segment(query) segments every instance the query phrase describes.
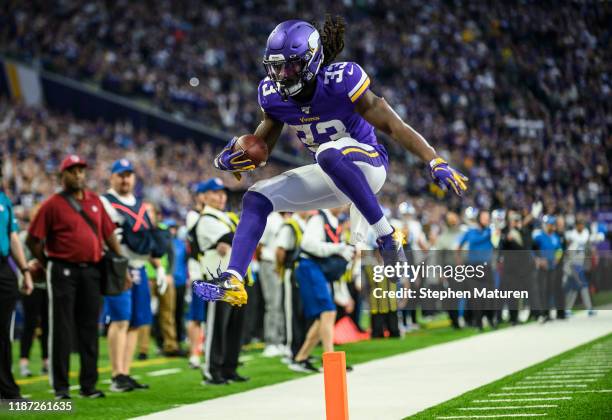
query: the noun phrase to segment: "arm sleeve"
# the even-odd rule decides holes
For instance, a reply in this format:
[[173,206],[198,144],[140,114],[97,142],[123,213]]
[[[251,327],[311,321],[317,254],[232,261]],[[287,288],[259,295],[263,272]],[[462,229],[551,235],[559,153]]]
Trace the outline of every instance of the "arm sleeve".
[[348,98],[352,104],[355,102],[369,89],[370,83],[370,79],[364,69],[356,63],[352,62],[347,62],[343,72],[343,77]]
[[43,240],[47,238],[49,231],[48,226],[50,226],[52,219],[50,199],[43,203],[29,226],[28,233],[33,237],[40,240]]
[[9,229],[9,233],[18,233],[19,231],[19,227],[17,221],[17,219],[14,213],[14,210],[11,203],[10,200],[7,204],[8,211],[9,217],[8,223]]
[[267,77],[260,82],[258,89],[258,103],[262,112],[269,113],[269,104],[270,104],[269,100],[270,96],[275,92],[274,83]]
[[458,247],[461,248],[464,246],[467,241],[467,237],[469,232],[469,230],[459,236],[459,238],[457,244]]
[[321,258],[327,257],[339,253],[342,245],[340,244],[329,243],[325,241],[324,224],[322,217],[319,214],[310,218],[306,226],[305,232],[301,244],[301,248],[308,253]]
[[104,240],[108,239],[113,233],[114,232],[116,227],[118,227],[113,222],[110,217],[106,210],[106,206],[105,211],[101,212],[101,229],[102,235]]

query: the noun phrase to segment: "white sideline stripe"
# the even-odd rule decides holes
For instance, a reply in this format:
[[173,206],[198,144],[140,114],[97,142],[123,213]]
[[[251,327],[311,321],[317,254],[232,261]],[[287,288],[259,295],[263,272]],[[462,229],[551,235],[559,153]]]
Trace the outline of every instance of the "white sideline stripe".
[[605,360],[601,360],[597,359],[598,360],[586,360],[574,361],[565,363],[561,362],[562,367],[563,366],[568,366],[577,364],[592,365],[611,365],[612,361]]
[[481,415],[477,415],[455,416],[443,416],[435,417],[438,419],[459,419],[482,418],[488,418],[511,417],[527,417],[546,416],[548,413],[518,413],[516,414],[503,414]]
[[22,397],[25,398],[30,398],[31,396],[31,394],[23,394]]
[[[408,417],[468,392],[556,357],[583,344],[592,346],[591,341],[612,334],[612,311],[602,311],[600,316],[594,317],[578,314],[566,323],[553,323],[545,328],[540,325],[525,324],[513,329],[503,329],[360,364],[347,378],[348,397],[351,420],[395,420]],[[305,377],[230,395],[160,411],[139,418],[146,420],[176,420],[225,419],[230,412],[232,420],[308,420],[325,418],[323,375],[310,375]],[[449,412],[437,412],[430,417],[462,415],[467,419],[473,415],[500,420],[521,419],[520,414],[529,414],[528,418],[551,418],[557,409],[540,409],[480,411],[461,411],[454,409]],[[455,407],[551,404],[571,404],[573,400],[506,403],[502,402],[473,404],[468,400]],[[540,389],[526,389],[530,391],[597,389],[582,383],[572,387],[553,387],[549,384]],[[388,398],[401,388],[411,388],[411,398]],[[572,396],[585,395],[610,397],[612,394],[558,394],[549,396]],[[538,368],[521,375],[525,376],[542,370]],[[473,398],[493,398],[485,394]],[[300,397],[282,398],[278,399],[280,395]],[[495,418],[494,414],[511,414]],[[514,378],[511,383],[501,385],[515,386]],[[555,359],[548,367],[563,359]],[[486,393],[495,391],[507,392],[497,388]],[[541,413],[548,414],[535,417],[530,416]]]
[[591,355],[589,354],[590,355],[585,355],[581,357],[576,357],[565,360],[571,361],[569,360],[578,360],[582,361],[587,360],[601,360],[612,361],[612,357],[606,356]]
[[475,400],[471,402],[477,403],[502,402],[507,402],[530,401],[546,401],[567,400],[571,400],[573,397],[536,397],[532,398],[520,398],[498,399],[493,399]]
[[524,386],[502,387],[501,389],[505,390],[522,389],[527,389],[548,388],[553,388],[574,387],[587,387],[587,385],[585,384],[575,384],[557,385],[551,384],[553,385],[540,385]]
[[537,383],[541,383],[539,384],[548,383],[563,383],[584,382],[593,382],[598,380],[596,379],[563,379],[555,380],[557,379],[546,380],[540,379],[536,379],[534,380],[523,380],[517,383],[520,383],[518,384]]
[[168,368],[170,369],[165,369],[149,372],[146,374],[149,376],[155,377],[178,373],[183,369],[179,368]]
[[541,405],[536,405],[502,406],[480,407],[466,407],[458,408],[458,410],[505,410],[522,409],[545,408],[553,408],[558,407],[558,405],[548,404]]
[[525,378],[542,378],[546,379],[563,378],[581,378],[598,377],[605,376],[605,374],[603,373],[591,373],[589,374],[568,374],[564,375],[554,374],[541,374],[528,376]]
[[593,371],[549,371],[545,372],[538,372],[531,376],[552,376],[556,375],[561,376],[603,376],[607,372]]
[[506,396],[527,395],[537,395],[558,394],[565,393],[569,394],[576,393],[607,393],[612,392],[612,389],[605,389],[603,390],[568,390],[546,391],[524,392],[493,393],[489,394],[489,396]]
[[590,362],[586,361],[584,362],[575,362],[561,363],[560,366],[565,367],[575,366],[579,366],[592,367],[592,366],[597,367],[608,367],[612,366],[612,363],[594,362]]
[[565,372],[570,373],[578,373],[582,372],[589,373],[596,373],[600,372],[605,373],[610,371],[610,369],[592,368],[582,368],[578,369],[574,368],[570,369],[562,369],[557,368],[553,369],[546,369],[542,372],[559,373]]
[[565,363],[561,362],[559,366],[563,367],[576,366],[600,366],[607,367],[612,366],[612,363],[608,362],[598,361],[584,361],[582,362],[574,361],[572,362],[567,362]]

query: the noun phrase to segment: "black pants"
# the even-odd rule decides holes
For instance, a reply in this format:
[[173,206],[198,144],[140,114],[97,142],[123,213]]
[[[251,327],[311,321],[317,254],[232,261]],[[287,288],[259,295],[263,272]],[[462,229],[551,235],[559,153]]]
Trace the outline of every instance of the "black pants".
[[242,334],[245,318],[245,309],[231,306],[227,303],[219,301],[208,304],[206,344],[206,351],[205,376],[208,378],[225,378],[235,374],[238,366],[238,360],[241,347]]
[[384,338],[384,330],[387,329],[390,337],[399,337],[400,335],[398,321],[397,311],[391,311],[387,313],[383,313],[371,314],[371,326],[372,330],[371,335],[372,338]]
[[48,287],[50,317],[49,322],[49,341],[50,375],[52,386],[56,392],[68,392],[69,386],[69,363],[73,333],[73,326],[80,359],[80,369],[79,382],[82,390],[86,392],[94,389],[98,378],[97,364],[98,360],[98,339],[97,326],[101,303],[100,282],[101,275],[99,268],[95,265],[79,265],[55,260],[48,263],[47,270],[47,275],[50,280]]
[[[496,315],[495,303],[489,299],[485,298],[477,298],[473,296],[468,302],[469,308],[473,311],[472,316],[473,316],[472,321],[474,327],[479,328],[483,328],[482,319],[484,315],[491,326],[496,326],[497,322]],[[485,288],[488,290],[493,290],[494,286],[494,279],[492,270],[489,264],[483,267],[484,275],[481,279],[473,278],[470,284],[475,288],[481,289]]]
[[22,301],[24,312],[24,326],[20,342],[20,357],[29,359],[31,349],[36,328],[40,324],[42,331],[40,338],[42,358],[47,360],[48,354],[48,298],[48,294],[46,289],[35,288],[30,296],[22,296]]
[[15,398],[20,396],[20,391],[18,386],[15,382],[12,371],[11,325],[14,311],[18,297],[18,289],[17,280],[5,257],[0,257],[0,399],[7,399]]
[[311,323],[305,317],[303,311],[303,306],[298,286],[291,272],[291,275],[288,274],[289,278],[283,279],[283,306],[285,318],[285,330],[286,344],[290,348],[293,358],[298,353],[305,340],[306,334]]
[[540,304],[541,306],[537,312],[540,315],[548,317],[550,309],[556,309],[558,318],[565,318],[565,314],[564,312],[565,306],[564,295],[562,285],[562,280],[557,270],[539,269],[537,273],[537,280]]
[[265,310],[263,295],[260,283],[261,282],[257,281],[251,286],[245,283],[245,288],[248,294],[248,303],[244,306],[246,314],[245,317],[246,321],[242,329],[242,343],[247,344],[255,340],[263,340],[263,319]]
[[185,312],[185,293],[186,285],[180,286],[175,286],[176,294],[175,314],[176,336],[180,348],[180,343],[184,340],[185,336],[184,314]]

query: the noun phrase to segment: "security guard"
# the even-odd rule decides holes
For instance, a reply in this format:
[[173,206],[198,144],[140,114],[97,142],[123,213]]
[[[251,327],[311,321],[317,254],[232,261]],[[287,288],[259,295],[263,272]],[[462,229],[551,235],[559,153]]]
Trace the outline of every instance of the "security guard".
[[77,335],[80,358],[80,395],[87,398],[103,398],[105,393],[95,388],[98,378],[97,362],[99,352],[97,326],[100,313],[102,271],[99,263],[103,255],[103,244],[118,255],[124,255],[114,232],[115,226],[106,212],[98,195],[86,189],[86,162],[77,155],[69,155],[62,161],[59,170],[64,190],[49,197],[41,206],[29,227],[26,243],[35,258],[46,265],[47,285],[49,300],[49,339],[50,379],[57,399],[69,399],[69,365],[73,334]]
[[[189,243],[189,255],[187,266],[190,286],[195,281],[199,281],[203,280],[202,268],[198,261],[200,253],[196,230],[203,215],[202,214],[205,206],[206,194],[208,187],[207,181],[197,183],[194,189],[195,195],[195,201],[193,209],[188,212],[186,216],[186,223],[187,235]],[[190,346],[189,367],[193,369],[200,369],[200,363],[202,328],[202,323],[205,322],[206,304],[203,300],[193,293],[191,293],[191,287],[187,287],[188,291],[192,297],[189,306],[187,330]]]
[[17,278],[9,263],[8,257],[11,256],[24,277],[23,292],[29,295],[33,289],[32,279],[18,235],[18,228],[11,202],[0,188],[0,400],[17,399],[22,399],[19,388],[15,382],[11,371],[12,361],[11,335],[13,314],[19,294]]
[[[249,379],[236,373],[241,345],[241,336],[244,323],[244,308],[232,306],[227,303],[219,301],[208,304],[205,350],[206,361],[203,374],[206,384],[215,385],[227,384],[229,382],[244,382]],[[224,270],[228,266],[232,240],[238,221],[237,215],[231,212],[223,212],[227,199],[226,190],[220,178],[214,178],[207,181],[200,187],[204,197],[205,206],[195,228],[199,249],[201,253],[199,259],[204,277],[209,278],[219,270]]]
[[302,304],[296,279],[294,275],[295,270],[295,266],[299,257],[301,243],[309,212],[297,212],[286,218],[277,235],[275,243],[276,249],[276,259],[278,266],[279,275],[283,283],[283,304],[285,317],[286,339],[286,344],[291,353],[291,359],[288,360],[289,363],[296,355],[303,343],[307,329],[307,322],[304,316],[303,311]]

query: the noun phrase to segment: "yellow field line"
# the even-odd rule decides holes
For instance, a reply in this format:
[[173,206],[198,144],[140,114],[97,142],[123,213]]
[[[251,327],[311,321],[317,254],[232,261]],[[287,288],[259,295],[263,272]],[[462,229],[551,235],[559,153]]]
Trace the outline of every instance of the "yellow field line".
[[[178,360],[179,359],[163,358],[157,358],[148,360],[140,361],[136,361],[131,364],[133,368],[152,366],[168,363],[174,360]],[[19,385],[23,385],[46,381],[48,380],[48,375],[41,375],[28,378],[19,379],[15,381]],[[103,366],[98,369],[98,373],[106,373],[111,371],[111,366]],[[70,371],[69,374],[70,377],[78,377],[78,371]]]

